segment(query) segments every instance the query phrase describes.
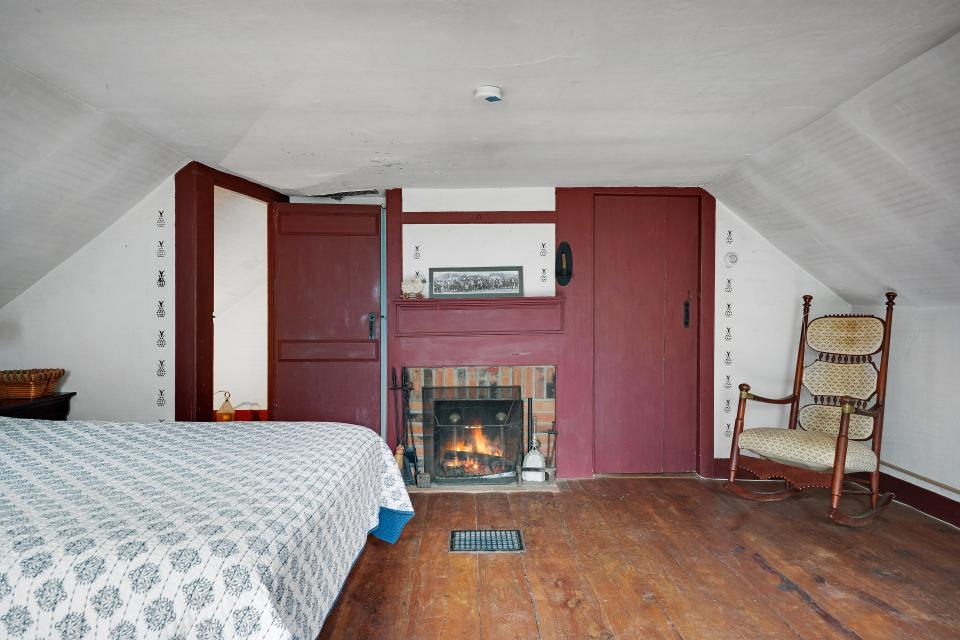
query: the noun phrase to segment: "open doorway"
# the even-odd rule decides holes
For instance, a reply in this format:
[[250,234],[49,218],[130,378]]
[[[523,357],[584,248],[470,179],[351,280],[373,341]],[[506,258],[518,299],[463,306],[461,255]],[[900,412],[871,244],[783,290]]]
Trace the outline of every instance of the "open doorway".
[[214,187],[213,381],[214,394],[213,407],[219,406],[228,393],[238,420],[268,420],[268,344],[268,239],[269,213],[267,203],[221,187]]

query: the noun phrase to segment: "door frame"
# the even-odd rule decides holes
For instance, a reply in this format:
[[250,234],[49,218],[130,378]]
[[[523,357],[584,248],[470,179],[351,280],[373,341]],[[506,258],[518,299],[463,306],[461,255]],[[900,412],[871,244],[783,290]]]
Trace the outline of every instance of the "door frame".
[[589,372],[581,364],[588,357],[592,364],[594,354],[593,305],[593,259],[594,197],[604,195],[638,196],[642,195],[695,197],[699,199],[699,307],[697,382],[698,394],[696,471],[701,476],[714,478],[714,344],[716,224],[716,201],[710,193],[698,187],[557,187],[557,241],[568,241],[575,251],[574,276],[567,287],[558,287],[557,294],[566,298],[567,329],[558,367],[557,414],[560,428],[566,437],[566,444],[559,449],[561,472],[564,477],[588,477],[595,472],[595,442],[594,385],[592,365]]
[[[194,161],[187,164],[175,174],[175,395],[175,421],[213,421],[213,331],[214,273],[214,188],[219,187],[268,203],[267,216],[273,203],[289,202],[288,196],[267,187]],[[268,308],[268,339],[272,346],[272,313]],[[272,256],[272,244],[268,239],[268,262]],[[273,382],[268,379],[268,395]]]

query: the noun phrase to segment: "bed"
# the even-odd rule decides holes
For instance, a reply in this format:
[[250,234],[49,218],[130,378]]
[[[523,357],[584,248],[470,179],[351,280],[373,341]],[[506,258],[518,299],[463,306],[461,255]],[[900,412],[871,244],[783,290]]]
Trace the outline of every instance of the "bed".
[[129,640],[147,638],[214,640],[221,638],[315,639],[369,533],[393,543],[414,512],[394,459],[384,441],[367,428],[335,423],[155,423],[54,422],[0,418],[0,637]]

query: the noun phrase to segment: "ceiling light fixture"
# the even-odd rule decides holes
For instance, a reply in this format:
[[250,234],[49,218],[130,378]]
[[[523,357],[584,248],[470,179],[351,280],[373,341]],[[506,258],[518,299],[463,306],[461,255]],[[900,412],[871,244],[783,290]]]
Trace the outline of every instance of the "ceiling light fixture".
[[491,103],[502,101],[503,97],[502,90],[499,86],[491,85],[482,85],[475,90],[474,97]]

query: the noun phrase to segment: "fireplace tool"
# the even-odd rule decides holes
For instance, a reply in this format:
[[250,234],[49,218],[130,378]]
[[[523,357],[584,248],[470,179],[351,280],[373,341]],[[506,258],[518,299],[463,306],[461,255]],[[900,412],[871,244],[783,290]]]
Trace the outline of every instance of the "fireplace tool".
[[401,371],[401,381],[403,404],[403,417],[405,437],[405,456],[411,468],[411,473],[414,483],[419,487],[430,487],[430,475],[420,467],[420,462],[417,455],[412,427],[412,414],[410,408],[410,396],[413,386],[407,368],[403,367]]
[[536,439],[535,430],[535,418],[533,412],[533,398],[528,398],[528,413],[527,417],[528,427],[528,431],[527,444],[528,450],[525,456],[524,456],[520,475],[523,481],[541,482],[546,480],[544,456],[539,451],[540,442]]
[[551,429],[546,432],[547,438],[547,447],[545,456],[546,474],[547,481],[553,481],[556,476],[556,452],[557,436],[556,419],[552,423]]
[[[402,459],[401,470],[406,484],[414,484],[417,466],[416,451],[412,446],[408,417],[408,405],[409,389],[406,378],[407,374],[405,367],[402,371],[403,383],[398,385],[396,367],[391,370],[391,389],[394,393],[393,398],[395,421],[398,430],[397,439],[397,448],[402,448]],[[401,394],[403,405],[403,413],[401,417],[397,395]]]

